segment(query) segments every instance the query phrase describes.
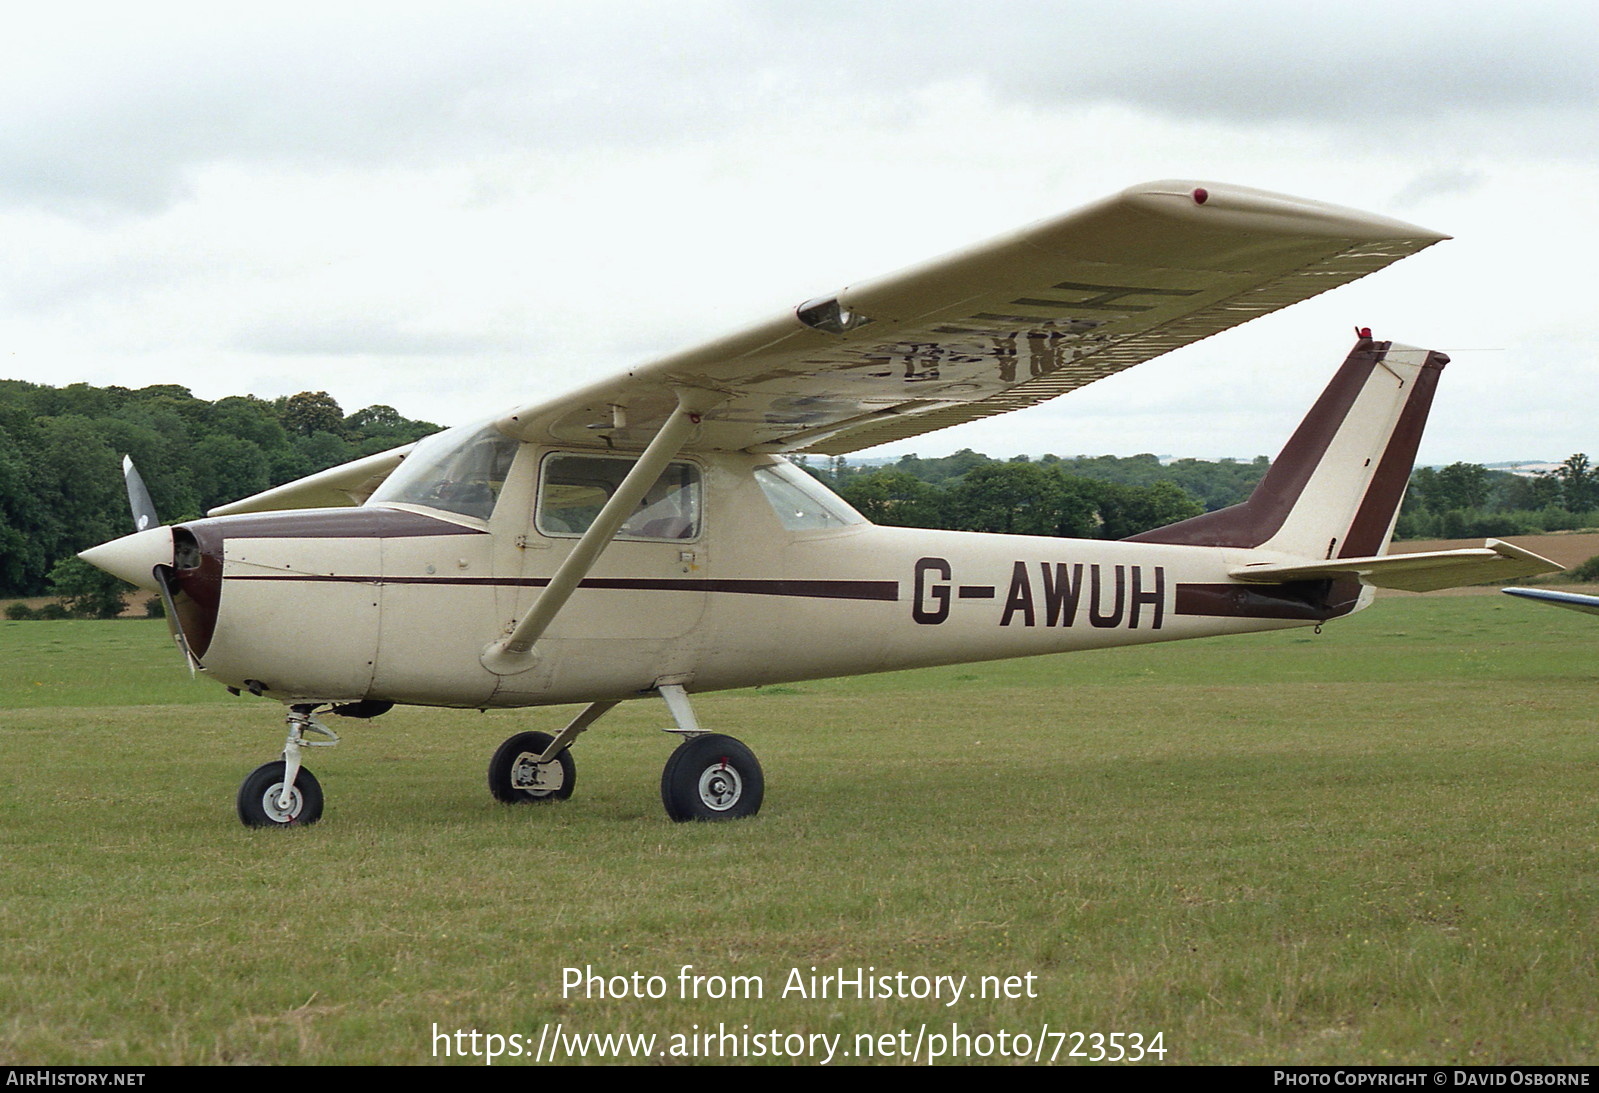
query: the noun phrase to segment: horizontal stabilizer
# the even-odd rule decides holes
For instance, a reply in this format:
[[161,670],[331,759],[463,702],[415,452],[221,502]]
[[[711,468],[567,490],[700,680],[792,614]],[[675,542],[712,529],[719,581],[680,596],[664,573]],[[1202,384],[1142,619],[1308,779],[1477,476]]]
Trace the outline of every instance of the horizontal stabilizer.
[[1507,588],[1502,590],[1507,594],[1590,614],[1599,614],[1599,596],[1588,595],[1551,590],[1516,588]]
[[1277,583],[1357,577],[1367,586],[1421,592],[1561,571],[1561,566],[1534,553],[1498,540],[1487,540],[1484,547],[1342,559],[1304,563],[1272,563],[1242,566],[1229,571],[1232,578],[1248,583]]
[[360,506],[400,464],[414,446],[414,443],[358,459],[209,510],[207,515],[211,517],[292,509]]

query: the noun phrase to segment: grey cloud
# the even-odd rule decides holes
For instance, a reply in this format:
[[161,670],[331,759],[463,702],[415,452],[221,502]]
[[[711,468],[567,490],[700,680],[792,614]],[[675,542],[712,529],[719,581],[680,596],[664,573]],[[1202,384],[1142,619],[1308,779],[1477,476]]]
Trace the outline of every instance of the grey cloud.
[[119,23],[14,37],[0,52],[0,92],[9,106],[0,125],[0,199],[72,212],[149,212],[183,197],[199,167],[216,162],[416,165],[520,151],[694,140],[832,113],[843,140],[863,114],[883,123],[915,116],[914,93],[934,85],[974,80],[1001,100],[1055,113],[1107,102],[1179,119],[1246,125],[1299,123],[1422,140],[1440,122],[1485,141],[1530,140],[1591,155],[1594,126],[1570,125],[1543,138],[1528,132],[1595,103],[1599,15],[1578,4],[1298,4],[1239,2],[1086,4],[930,2],[891,5],[823,0],[726,3],[462,4],[449,7],[345,4],[234,14],[227,5],[149,21],[140,7]]
[[307,314],[277,316],[244,326],[229,339],[226,348],[265,355],[351,356],[413,358],[475,357],[487,352],[514,349],[524,343],[516,337],[499,338],[481,331],[409,331],[399,319],[380,316],[337,318]]
[[873,7],[837,0],[763,4],[771,34],[796,29],[804,42],[825,42],[829,56],[849,56],[854,75],[891,74],[894,79],[980,73],[1000,92],[1042,105],[1111,101],[1181,116],[1346,120],[1375,112],[1421,119],[1461,111],[1592,106],[1599,81],[1590,59],[1599,40],[1599,11],[1580,3],[1400,3],[1363,0],[1334,4],[1223,0],[1192,4],[1131,0],[1112,5],[1048,4],[1019,0],[996,0],[981,6],[949,2]]
[[1393,197],[1390,206],[1396,213],[1412,209],[1432,199],[1470,193],[1482,187],[1489,177],[1483,172],[1452,166],[1423,170],[1407,181]]

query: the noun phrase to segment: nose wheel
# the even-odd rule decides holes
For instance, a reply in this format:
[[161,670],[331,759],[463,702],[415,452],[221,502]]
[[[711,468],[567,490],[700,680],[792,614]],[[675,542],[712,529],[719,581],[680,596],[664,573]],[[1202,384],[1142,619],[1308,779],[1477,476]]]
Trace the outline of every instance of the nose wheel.
[[[321,818],[324,800],[322,790],[315,776],[301,766],[301,751],[308,747],[330,747],[338,744],[338,735],[317,720],[315,704],[298,704],[290,707],[287,716],[288,732],[282,759],[259,766],[242,782],[236,802],[237,814],[243,824],[250,827],[285,827],[310,825]],[[306,739],[307,733],[322,739]]]
[[241,822],[250,827],[283,827],[308,825],[316,822],[322,815],[324,799],[319,783],[309,770],[301,768],[288,790],[286,804],[284,790],[286,762],[280,760],[262,765],[250,774],[241,785],[237,799],[237,811]]

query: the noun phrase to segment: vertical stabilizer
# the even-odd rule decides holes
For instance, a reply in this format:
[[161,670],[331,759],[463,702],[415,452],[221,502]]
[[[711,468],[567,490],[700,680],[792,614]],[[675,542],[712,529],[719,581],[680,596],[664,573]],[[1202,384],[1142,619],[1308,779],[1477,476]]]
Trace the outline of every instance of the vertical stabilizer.
[[1385,553],[1411,471],[1439,375],[1448,358],[1440,353],[1362,337],[1246,502],[1131,537],[1130,541],[1191,545],[1267,549],[1311,560],[1374,556]]

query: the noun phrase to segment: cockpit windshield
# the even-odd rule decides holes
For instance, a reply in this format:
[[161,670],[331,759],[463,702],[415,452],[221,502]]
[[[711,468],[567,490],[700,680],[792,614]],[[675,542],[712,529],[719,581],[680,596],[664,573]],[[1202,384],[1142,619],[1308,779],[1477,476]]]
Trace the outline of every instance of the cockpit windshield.
[[371,496],[368,503],[395,502],[420,505],[487,520],[492,512],[520,442],[500,432],[493,424],[474,423],[447,430],[422,440],[390,477]]

